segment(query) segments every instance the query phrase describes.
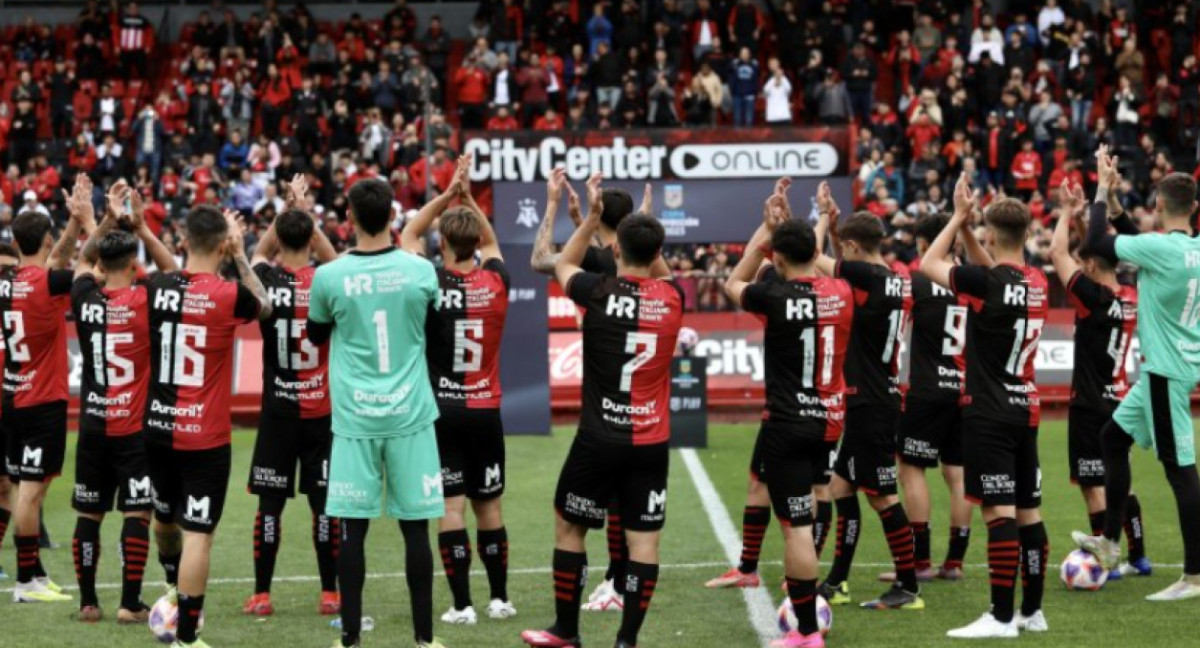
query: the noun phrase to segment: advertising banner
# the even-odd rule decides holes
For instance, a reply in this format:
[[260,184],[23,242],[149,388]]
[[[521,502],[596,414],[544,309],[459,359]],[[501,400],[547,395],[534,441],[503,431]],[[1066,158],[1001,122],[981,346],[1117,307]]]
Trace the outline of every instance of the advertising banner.
[[672,362],[671,371],[670,407],[671,417],[671,447],[680,447],[707,448],[708,409],[707,388],[707,359],[698,357],[675,357]]

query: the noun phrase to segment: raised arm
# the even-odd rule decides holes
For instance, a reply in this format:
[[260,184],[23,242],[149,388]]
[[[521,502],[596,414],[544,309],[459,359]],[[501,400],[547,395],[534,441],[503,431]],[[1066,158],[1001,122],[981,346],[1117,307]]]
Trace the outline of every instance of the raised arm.
[[[116,219],[110,216],[106,216],[90,235],[85,243],[75,268],[75,278],[94,272],[98,259],[99,240],[113,230],[116,224]],[[67,198],[67,207],[74,221],[76,212],[91,212],[94,220],[94,207],[91,201],[91,192],[90,181],[87,187],[81,187],[81,183],[76,182],[75,186]]]
[[[987,267],[994,267],[995,261],[983,245],[977,239],[971,226],[969,217],[964,226],[960,229],[959,234],[964,246],[968,262],[972,264]],[[974,214],[974,207],[967,215]]]
[[493,227],[476,202],[471,194],[468,177],[464,174],[455,185],[464,207],[472,213],[480,224],[480,239],[478,248],[481,256],[481,262],[485,262],[491,259],[504,259]]
[[932,281],[946,288],[951,288],[951,272],[955,264],[947,259],[950,253],[955,239],[961,230],[967,229],[967,221],[974,207],[975,193],[971,188],[967,174],[963,173],[956,184],[954,195],[954,212],[948,224],[933,241],[921,260],[920,271]]
[[587,180],[587,194],[589,209],[587,217],[581,225],[572,235],[564,247],[555,266],[555,275],[561,286],[566,290],[572,277],[583,271],[581,266],[591,239],[598,230],[603,206],[600,187],[601,177],[600,173],[595,173]]
[[[567,186],[564,167],[557,167],[551,173],[547,180],[547,204],[543,219],[536,234],[530,262],[533,270],[539,273],[553,275],[557,272],[556,267],[561,255],[554,251],[553,235],[556,217],[564,186]],[[583,225],[582,220],[577,223],[577,229]]]
[[653,215],[653,191],[651,183],[646,183],[644,187],[642,201],[637,212],[646,215]]
[[250,261],[251,267],[264,263],[270,264],[279,251],[279,245],[275,221],[272,222],[259,240]]
[[425,248],[423,237],[437,217],[444,212],[458,195],[457,185],[465,175],[465,170],[469,168],[471,156],[465,155],[459,158],[455,174],[447,189],[436,197],[425,204],[411,222],[407,223],[401,233],[401,247],[407,251],[424,256]]
[[752,282],[764,263],[764,249],[769,246],[771,233],[778,224],[786,220],[782,199],[774,193],[765,203],[763,213],[764,221],[756,230],[749,241],[741,259],[731,272],[725,284],[725,291],[732,303],[740,306],[743,302],[743,293]]
[[174,271],[179,269],[178,263],[175,256],[156,234],[151,230],[144,218],[144,204],[139,193],[131,189],[131,212],[129,216],[129,222],[145,247],[148,256],[158,270],[164,272]]
[[1092,204],[1085,243],[1091,252],[1102,256],[1115,266],[1119,261],[1116,252],[1116,236],[1108,234],[1108,197],[1111,187],[1109,183],[1113,180],[1117,159],[1107,155],[1107,147],[1102,146],[1097,153],[1097,169],[1098,183],[1095,200]]
[[818,188],[816,199],[818,214],[818,222],[815,228],[816,242],[816,252],[815,265],[818,271],[824,275],[831,276],[836,272],[836,261],[824,253],[826,235],[830,235],[834,249],[838,247],[838,238],[837,227],[840,210],[833,198],[832,193],[827,182],[821,182]]
[[584,218],[582,213],[580,200],[578,195],[569,182],[564,182],[564,188],[568,197],[568,215],[575,227],[579,227],[583,222]]
[[1070,252],[1070,235],[1071,223],[1080,211],[1085,208],[1086,202],[1083,193],[1082,187],[1072,186],[1069,180],[1065,180],[1062,185],[1060,191],[1062,207],[1053,234],[1049,252],[1051,260],[1062,284],[1066,287],[1079,269],[1078,264]]
[[266,290],[257,274],[253,271],[245,252],[243,227],[237,213],[227,209],[224,213],[228,228],[227,253],[236,266],[240,282],[251,292],[257,301],[259,306],[257,318],[260,321],[268,319],[272,313],[272,306]]
[[[90,178],[85,174],[81,173],[76,175],[76,180],[71,195],[64,191],[64,196],[68,201],[72,201],[73,195],[78,194],[82,197],[77,201],[77,208],[71,210],[68,223],[59,239],[52,249],[47,265],[51,269],[65,269],[70,266],[71,260],[77,248],[80,233],[90,237],[96,228],[94,209],[91,200],[93,187]],[[86,203],[81,199],[86,196]]]

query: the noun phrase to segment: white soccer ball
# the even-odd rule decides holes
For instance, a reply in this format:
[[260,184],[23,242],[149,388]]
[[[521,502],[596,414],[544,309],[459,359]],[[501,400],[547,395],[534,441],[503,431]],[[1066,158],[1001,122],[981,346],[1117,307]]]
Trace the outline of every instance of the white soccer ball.
[[1095,591],[1101,589],[1107,581],[1109,573],[1093,554],[1080,550],[1076,550],[1068,554],[1062,563],[1060,572],[1062,580],[1068,589],[1088,591]]
[[[785,597],[778,609],[777,615],[779,630],[785,634],[797,628],[797,620],[790,599]],[[833,625],[833,614],[831,608],[823,597],[818,595],[816,599],[816,608],[819,633],[826,636]]]
[[[150,609],[148,621],[148,627],[157,640],[163,643],[170,643],[174,641],[178,620],[178,607],[176,597],[170,593],[159,598]],[[197,630],[204,628],[204,615],[202,611],[197,624]]]
[[678,335],[677,342],[678,352],[685,354],[689,354],[696,347],[700,340],[700,337],[695,329],[688,327],[682,327]]

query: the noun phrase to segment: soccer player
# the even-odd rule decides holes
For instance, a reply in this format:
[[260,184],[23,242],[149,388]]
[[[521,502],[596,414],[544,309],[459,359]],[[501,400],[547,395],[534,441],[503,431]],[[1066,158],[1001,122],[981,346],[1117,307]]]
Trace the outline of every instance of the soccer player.
[[1197,209],[1195,180],[1186,174],[1172,173],[1160,180],[1156,188],[1155,212],[1165,232],[1113,236],[1107,234],[1106,195],[1110,188],[1106,171],[1116,160],[1102,156],[1096,202],[1092,205],[1085,245],[1113,265],[1123,260],[1139,266],[1137,330],[1143,356],[1142,373],[1101,433],[1105,468],[1106,517],[1102,536],[1076,532],[1072,536],[1080,547],[1096,555],[1106,568],[1116,568],[1120,554],[1119,540],[1130,486],[1129,450],[1135,442],[1144,449],[1154,449],[1176,498],[1184,549],[1183,577],[1169,587],[1146,598],[1152,601],[1173,601],[1200,597],[1200,481],[1195,466],[1194,437],[1189,395],[1200,379],[1200,241],[1192,236],[1191,218]]
[[634,647],[658,580],[658,544],[665,517],[669,455],[669,369],[682,319],[682,295],[660,258],[665,232],[657,219],[639,213],[625,218],[618,227],[613,252],[618,268],[616,278],[583,271],[581,267],[589,241],[599,228],[602,204],[599,173],[588,179],[588,216],[563,249],[555,274],[568,295],[586,310],[583,325],[583,395],[579,430],[562,470],[555,497],[556,539],[553,563],[556,621],[548,630],[525,630],[520,636],[530,646],[560,648],[580,645],[578,622],[586,571],[585,537],[588,530],[604,526],[607,505],[618,503],[630,553],[625,567],[623,616],[615,645],[620,648]]
[[[71,300],[82,360],[80,395],[81,405],[73,505],[78,513],[73,552],[80,595],[79,621],[95,622],[103,618],[94,582],[101,552],[101,525],[115,498],[123,519],[120,536],[120,554],[122,561],[122,592],[116,620],[121,624],[146,623],[149,608],[141,601],[143,576],[148,556],[152,497],[144,447],[143,422],[150,377],[151,353],[147,287],[138,278],[137,254],[140,240],[161,272],[175,271],[175,258],[145,223],[141,195],[120,180],[109,189],[107,214],[86,243],[76,265]],[[84,221],[93,220],[92,183],[81,173],[68,202],[70,212],[82,212]]]
[[[1068,434],[1070,480],[1079,486],[1088,512],[1093,535],[1102,535],[1105,520],[1104,467],[1101,432],[1128,391],[1126,364],[1136,321],[1137,289],[1118,283],[1115,265],[1085,246],[1078,250],[1079,262],[1071,255],[1070,227],[1076,217],[1081,235],[1084,227],[1082,217],[1088,206],[1081,186],[1064,183],[1060,190],[1062,206],[1051,244],[1050,257],[1075,309],[1074,362]],[[1137,498],[1131,494],[1126,503],[1124,525],[1129,545],[1129,560],[1110,573],[1109,580],[1128,575],[1150,575],[1152,568],[1144,549],[1144,527]],[[1118,231],[1138,231],[1131,219],[1122,214]],[[1108,205],[1119,205],[1113,190],[1120,181],[1110,176]]]
[[15,602],[55,602],[72,600],[47,576],[40,559],[39,534],[42,502],[51,481],[60,474],[65,454],[67,417],[68,375],[66,329],[73,273],[67,269],[81,231],[89,236],[96,226],[83,212],[74,212],[56,245],[51,234],[52,222],[44,215],[28,210],[12,222],[12,232],[19,251],[19,264],[0,273],[0,317],[7,346],[4,370],[3,393],[4,426],[8,432],[7,445],[8,473],[16,486],[15,537],[18,559],[17,582],[12,594]]
[[[962,173],[954,190],[954,215],[922,257],[920,271],[932,281],[968,300],[970,309],[965,347],[963,443],[966,498],[980,504],[988,530],[988,557],[992,609],[970,625],[946,633],[952,638],[1010,638],[1018,636],[1018,629],[1042,633],[1049,628],[1041,609],[1049,542],[1040,515],[1041,483],[1037,444],[1040,401],[1034,374],[1034,359],[1047,311],[1047,281],[1041,270],[1025,264],[1024,249],[1031,217],[1026,205],[1005,197],[991,203],[983,214],[990,251],[983,248],[972,233],[968,221],[977,200],[967,175]],[[956,235],[962,237],[970,265],[955,265],[948,257]],[[1022,577],[1023,593],[1020,615],[1014,618],[1015,582],[1019,565]]]
[[350,217],[356,232],[356,246],[346,255],[317,269],[311,288],[307,331],[311,342],[318,345],[331,341],[330,364],[333,434],[326,515],[341,518],[342,536],[338,559],[338,576],[342,597],[342,634],[336,646],[359,646],[365,571],[364,544],[370,521],[378,517],[385,502],[388,517],[398,520],[405,542],[406,574],[417,646],[427,648],[442,646],[432,635],[433,560],[428,537],[428,520],[444,515],[443,487],[434,423],[439,414],[427,371],[425,329],[428,310],[435,306],[438,298],[437,274],[431,262],[393,246],[389,225],[393,218],[393,191],[385,181],[364,178],[349,189]]
[[[149,281],[149,311],[152,377],[145,417],[146,455],[154,495],[156,540],[169,583],[175,582],[179,614],[175,646],[204,648],[208,645],[197,637],[197,625],[203,609],[213,537],[222,515],[231,467],[231,434],[230,397],[236,328],[241,324],[270,317],[272,308],[266,292],[245,254],[242,227],[235,213],[202,204],[192,209],[186,219],[186,241],[189,254],[184,270],[157,274]],[[217,272],[228,259],[234,263],[240,282],[222,280]]]
[[[472,198],[466,181],[471,156],[461,156],[458,175],[446,191],[425,205],[401,233],[404,249],[423,256],[425,247],[422,237],[437,218],[442,265],[437,271],[439,294],[436,308],[430,312],[426,327],[428,365],[440,413],[436,428],[447,514],[439,522],[439,549],[454,601],[452,607],[441,616],[442,621],[454,624],[475,624],[477,619],[470,595],[471,546],[465,523],[466,504],[469,499],[477,522],[476,544],[489,579],[490,593],[487,615],[494,619],[505,619],[517,614],[507,595],[508,539],[501,512],[501,497],[504,491],[505,443],[500,411],[501,395],[499,367],[500,347],[508,306],[509,276],[492,228]],[[455,197],[463,201],[459,207],[448,207]]]
[[312,515],[312,540],[316,555],[321,589],[318,614],[336,615],[340,608],[336,579],[336,563],[339,521],[325,514],[329,454],[332,442],[327,345],[313,345],[306,333],[307,314],[314,269],[310,259],[327,264],[338,256],[321,229],[314,226],[306,179],[298,174],[288,186],[290,207],[275,219],[257,246],[250,263],[272,300],[272,316],[259,322],[263,340],[263,376],[262,409],[247,490],[260,499],[254,527],[255,592],[243,605],[243,613],[266,617],[275,611],[269,595],[282,533],[281,514],[297,488],[307,499]]
[[[635,211],[632,196],[622,189],[603,188],[601,198],[603,209],[599,224],[591,238],[580,267],[586,272],[612,277],[616,276],[617,266],[613,250],[619,224]],[[609,561],[604,578],[596,587],[582,606],[585,611],[622,611],[624,603],[619,583],[624,580],[624,568],[629,559],[629,549],[620,516],[621,508],[615,501],[608,506],[607,531],[606,537]],[[533,270],[551,276],[555,275],[557,262],[561,255],[554,252],[553,233],[557,213],[564,190],[568,195],[568,214],[577,228],[583,223],[579,197],[566,179],[565,170],[560,167],[553,170],[547,181],[548,194],[545,215],[536,235],[531,261]],[[652,216],[652,187],[646,183],[638,213]]]
[[901,409],[899,358],[902,337],[911,307],[911,287],[908,275],[895,272],[883,261],[879,248],[885,233],[879,219],[868,213],[855,213],[838,225],[839,212],[826,182],[818,188],[816,204],[820,217],[816,230],[818,250],[822,249],[825,232],[829,231],[842,260],[836,261],[820,253],[815,262],[818,269],[827,275],[845,279],[853,289],[855,316],[845,363],[846,395],[846,423],[829,490],[836,504],[838,520],[834,562],[820,590],[831,605],[850,603],[848,577],[862,529],[857,491],[863,491],[871,508],[879,515],[896,570],[896,583],[879,598],[861,604],[865,609],[924,609],[915,570],[912,528],[897,495],[895,424]]
[[[916,577],[921,583],[935,577],[957,581],[963,576],[962,566],[970,535],[971,505],[964,498],[961,409],[958,402],[961,390],[963,350],[968,309],[952,292],[933,282],[920,272],[911,274],[912,292],[912,328],[909,387],[897,428],[897,451],[899,479],[904,495],[904,507],[913,530]],[[950,493],[950,527],[948,551],[944,562],[935,572],[931,566],[930,531],[930,498],[925,472],[940,463],[944,480]],[[916,223],[914,235],[918,251],[922,255],[949,221],[948,216],[938,214],[924,217]],[[883,581],[895,580],[895,571],[880,575]],[[944,259],[956,264],[952,250]]]
[[[762,472],[763,466],[762,447],[757,439],[751,458],[748,487],[743,514],[742,550],[738,564],[721,575],[706,582],[705,586],[711,588],[738,588],[757,587],[762,584],[757,570],[763,541],[770,523],[771,509],[771,498]],[[837,443],[836,439],[828,443],[826,455],[829,459],[821,470],[812,476],[812,490],[816,499],[812,525],[812,534],[817,558],[821,555],[832,515],[832,503],[830,499],[828,485],[832,475]],[[776,184],[775,195],[785,196],[792,181],[788,178],[782,178]]]
[[[11,520],[13,504],[12,500],[13,492],[13,482],[9,479],[7,460],[0,467],[0,547],[2,547],[6,532]],[[18,262],[16,249],[8,243],[0,243],[0,274],[10,268],[16,266]],[[0,455],[6,455],[6,451],[8,434],[4,426],[2,413],[3,399],[0,397]],[[0,367],[4,366],[5,343],[2,334],[0,334]],[[0,565],[0,580],[8,579],[8,575]]]
[[[814,263],[817,253],[815,232],[808,223],[791,219],[781,195],[775,194],[767,201],[765,220],[746,247],[746,251],[725,285],[731,300],[765,321],[766,401],[754,458],[784,532],[786,589],[799,626],[770,645],[782,648],[819,648],[825,645],[817,623],[816,605],[817,553],[812,532],[814,501],[811,484],[821,479],[829,465],[829,443],[835,443],[841,435],[845,412],[843,364],[854,315],[854,300],[850,286],[843,280],[818,275]],[[763,264],[765,250],[771,251],[773,263]],[[757,270],[760,280],[750,284]]]

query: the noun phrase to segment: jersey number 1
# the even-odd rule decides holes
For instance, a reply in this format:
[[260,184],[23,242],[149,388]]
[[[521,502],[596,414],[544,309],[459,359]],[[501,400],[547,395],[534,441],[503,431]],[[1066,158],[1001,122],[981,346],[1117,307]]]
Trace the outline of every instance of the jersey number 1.
[[[814,388],[814,373],[816,365],[816,358],[818,354],[816,344],[816,328],[807,328],[801,334],[800,339],[804,346],[802,374],[802,387],[809,388]],[[820,335],[822,347],[821,356],[820,385],[828,385],[832,378],[832,366],[835,353],[834,344],[834,328],[831,324],[820,328]]]
[[1031,355],[1037,347],[1044,321],[1040,319],[1031,319],[1020,318],[1015,321],[1014,325],[1015,337],[1013,347],[1005,367],[1010,375],[1020,377]]
[[207,330],[205,326],[168,322],[163,322],[160,328],[160,368],[159,383],[190,387],[198,387],[202,385],[205,368],[205,357],[198,350],[206,347]]
[[[275,322],[278,359],[278,364],[281,369],[306,370],[315,368],[319,363],[319,351],[305,336],[306,322],[299,320],[280,319]],[[294,353],[290,351],[289,340],[297,340],[299,347],[299,351]]]

